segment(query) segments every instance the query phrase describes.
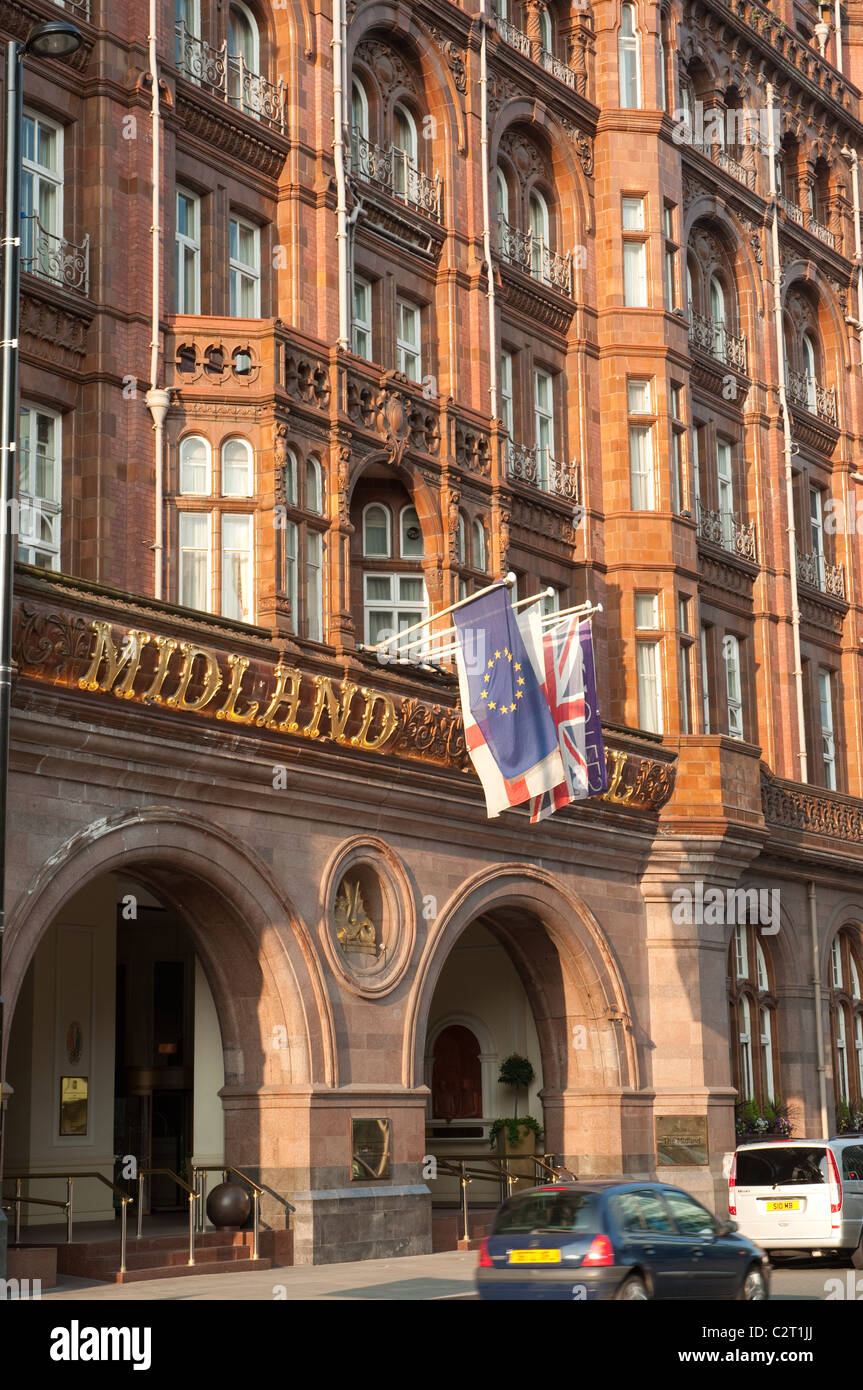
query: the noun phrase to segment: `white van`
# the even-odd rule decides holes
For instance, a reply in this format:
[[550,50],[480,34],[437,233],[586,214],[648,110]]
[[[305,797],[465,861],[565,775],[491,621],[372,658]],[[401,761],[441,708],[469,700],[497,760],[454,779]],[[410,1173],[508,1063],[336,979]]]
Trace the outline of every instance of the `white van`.
[[856,1268],[863,1268],[863,1136],[846,1136],[827,1139],[794,1140],[745,1144],[736,1150],[729,1177],[729,1214],[735,1219],[741,1232],[770,1252],[792,1251],[848,1252]]

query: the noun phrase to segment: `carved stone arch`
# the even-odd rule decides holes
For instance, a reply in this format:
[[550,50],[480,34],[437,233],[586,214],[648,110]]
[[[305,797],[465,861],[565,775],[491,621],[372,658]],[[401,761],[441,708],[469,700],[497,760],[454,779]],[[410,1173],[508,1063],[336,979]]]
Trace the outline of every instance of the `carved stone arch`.
[[[531,1003],[543,1055],[544,1088],[565,1091],[573,1062],[568,1038],[569,1022],[577,1017],[586,1030],[591,1052],[589,1085],[614,1093],[639,1086],[639,1067],[633,1032],[634,1014],[625,981],[604,932],[586,904],[548,872],[531,864],[507,863],[488,867],[464,882],[443,906],[416,970],[406,1009],[403,1062],[403,1085],[420,1084],[429,1013],[437,981],[455,942],[470,923],[479,920],[494,932],[516,967]],[[559,963],[559,984],[552,998],[535,949],[541,940]],[[505,922],[506,913],[527,914],[536,926],[514,929]]]
[[308,0],[288,0],[277,8],[268,5],[264,8],[271,9],[277,72],[287,72],[289,94],[296,91],[299,83],[300,61],[307,62],[316,56],[315,32]]
[[[227,1076],[247,1089],[274,1084],[338,1084],[334,1023],[318,957],[310,932],[262,859],[217,824],[184,808],[168,805],[123,812],[84,827],[60,845],[15,901],[6,936],[5,971],[11,1017],[15,1002],[39,941],[70,899],[97,878],[114,871],[138,880],[179,913],[189,932],[212,990],[221,1026]],[[273,1047],[274,1029],[285,1030],[289,1048]]]
[[[718,236],[727,258],[728,268],[733,277],[737,312],[741,330],[754,342],[757,331],[756,319],[763,315],[766,302],[765,282],[761,260],[761,245],[758,227],[750,223],[746,228],[727,207],[720,204],[714,195],[705,191],[699,193],[687,206],[684,221],[684,245],[688,257],[692,249],[693,235],[702,224],[715,240]],[[756,312],[746,313],[747,296]]]
[[[463,156],[467,151],[467,131],[464,111],[456,73],[441,51],[431,31],[417,19],[415,13],[399,0],[371,0],[366,4],[358,6],[348,33],[348,51],[349,69],[358,46],[368,39],[386,41],[389,48],[400,41],[408,51],[421,80],[421,90],[432,96],[441,96],[449,119],[442,121],[445,159],[440,161],[448,170],[452,170],[451,141],[454,134],[456,151]],[[451,190],[452,178],[446,180],[445,192]],[[426,106],[433,104],[426,99]]]
[[838,287],[831,283],[812,262],[796,262],[786,266],[783,290],[783,313],[788,312],[795,324],[799,322],[801,333],[806,325],[797,301],[802,299],[810,314],[810,326],[816,329],[821,352],[826,364],[832,364],[837,388],[837,396],[841,395],[841,383],[844,379],[848,353],[844,313],[838,297]]
[[443,587],[442,570],[449,544],[448,528],[441,514],[440,494],[437,488],[433,486],[422,469],[406,455],[394,460],[390,452],[379,450],[364,456],[351,468],[348,483],[347,507],[349,512],[357,481],[372,464],[385,463],[405,487],[416,510],[423,536],[424,554],[423,568],[430,603],[433,607],[441,604]]
[[834,905],[827,920],[819,918],[819,934],[822,981],[826,979],[829,968],[831,946],[838,933],[846,929],[855,933],[859,952],[863,955],[863,897],[853,894],[849,894]]
[[551,112],[522,97],[514,97],[502,103],[490,132],[489,153],[491,169],[495,168],[500,148],[508,131],[519,126],[537,128],[543,132],[546,146],[545,161],[550,167],[564,245],[577,245],[593,230],[592,199],[586,180],[593,168],[593,151],[590,137],[573,124],[569,129]]

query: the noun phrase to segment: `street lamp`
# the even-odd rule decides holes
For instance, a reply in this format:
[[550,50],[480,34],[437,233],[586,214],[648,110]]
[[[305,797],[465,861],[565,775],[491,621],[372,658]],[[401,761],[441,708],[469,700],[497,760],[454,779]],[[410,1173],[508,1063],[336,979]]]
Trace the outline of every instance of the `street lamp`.
[[[2,248],[2,339],[0,343],[0,973],[5,916],[6,821],[12,680],[12,598],[17,532],[18,352],[20,279],[22,97],[21,73],[24,56],[29,53],[42,58],[65,59],[80,48],[84,37],[72,23],[54,20],[36,27],[23,44],[14,40],[7,42],[5,72],[5,157],[4,180],[5,202]],[[6,1278],[8,1222],[0,1204],[0,1278]],[[2,1181],[4,1101],[0,1068],[0,1185]],[[0,1056],[2,1060],[3,1003],[0,989]]]

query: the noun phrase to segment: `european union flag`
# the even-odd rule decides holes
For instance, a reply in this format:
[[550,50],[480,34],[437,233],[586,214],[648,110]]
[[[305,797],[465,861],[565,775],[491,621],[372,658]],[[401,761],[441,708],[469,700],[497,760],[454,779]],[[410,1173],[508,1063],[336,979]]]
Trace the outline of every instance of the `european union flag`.
[[464,662],[470,712],[502,776],[509,782],[524,776],[558,750],[558,734],[541,683],[528,654],[507,587],[503,583],[457,610],[453,615]]

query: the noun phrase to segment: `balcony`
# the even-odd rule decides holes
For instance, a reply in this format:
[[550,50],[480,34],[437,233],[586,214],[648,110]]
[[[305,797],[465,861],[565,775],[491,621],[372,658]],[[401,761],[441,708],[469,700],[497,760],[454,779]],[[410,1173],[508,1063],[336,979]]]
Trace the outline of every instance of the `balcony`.
[[189,32],[182,20],[176,24],[176,64],[181,75],[207,92],[224,100],[248,116],[283,134],[286,130],[286,90],[282,77],[276,85],[248,69],[242,56],[228,53],[227,40],[217,49]]
[[577,76],[574,70],[510,23],[506,20],[498,18],[496,22],[499,33],[506,43],[527,58],[535,58],[541,67],[575,91]]
[[383,148],[367,140],[355,126],[352,132],[352,172],[363,181],[381,189],[413,210],[442,223],[442,183],[439,173],[433,177],[421,171],[411,162],[403,151],[393,146]]
[[786,376],[786,388],[791,402],[835,427],[837,426],[836,392],[834,387],[827,388],[820,385],[814,376],[788,368]]
[[808,230],[820,241],[830,249],[837,249],[837,239],[835,235],[827,226],[816,219],[814,213],[810,212],[807,218],[807,222]]
[[87,296],[89,292],[89,235],[85,236],[83,242],[79,246],[44,229],[35,212],[22,218],[21,261],[22,270],[63,288]]
[[756,187],[756,171],[754,167],[748,167],[729,154],[722,143],[718,141],[693,142],[692,147],[712,161],[721,169],[753,191]]
[[564,255],[552,250],[542,238],[512,226],[503,217],[498,218],[498,249],[504,261],[521,269],[538,281],[555,289],[569,298],[573,298],[573,257],[571,251]]
[[506,441],[506,461],[507,475],[512,481],[519,482],[568,501],[578,502],[578,470],[575,461],[568,463],[553,458],[547,449],[528,446]]
[[707,353],[721,363],[733,367],[745,375],[747,370],[746,336],[731,333],[725,323],[690,310],[689,344]]
[[797,573],[799,582],[844,601],[846,597],[844,566],[831,564],[820,553],[805,554],[797,552]]
[[743,522],[732,512],[716,510],[704,507],[699,500],[697,506],[698,528],[697,532],[699,539],[719,546],[728,552],[753,563],[757,562],[755,527],[754,522]]
[[790,220],[800,227],[806,227],[806,216],[802,208],[793,202],[783,194],[777,194],[777,202]]

